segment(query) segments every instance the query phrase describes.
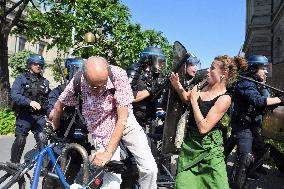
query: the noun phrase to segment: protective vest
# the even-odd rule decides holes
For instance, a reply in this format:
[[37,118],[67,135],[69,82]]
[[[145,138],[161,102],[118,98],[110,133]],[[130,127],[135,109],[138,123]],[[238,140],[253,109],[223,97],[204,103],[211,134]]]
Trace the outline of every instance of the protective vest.
[[26,78],[28,82],[27,83],[24,87],[24,90],[23,95],[33,101],[35,101],[39,103],[42,107],[42,109],[46,109],[47,107],[48,97],[49,89],[47,85],[46,80],[45,78],[41,76],[37,77],[33,77],[30,72],[27,72],[23,74]]
[[[261,121],[259,118],[259,116],[263,115],[265,108],[266,107],[256,107],[253,105],[248,103],[242,99],[241,99],[239,95],[236,95],[236,93],[234,90],[233,95],[233,101],[234,103],[233,108],[232,121],[238,123],[237,125],[241,127],[239,128],[248,128],[261,125]],[[262,93],[263,88],[260,86],[256,84],[255,85],[255,90],[259,92],[262,96],[263,95],[263,91]]]

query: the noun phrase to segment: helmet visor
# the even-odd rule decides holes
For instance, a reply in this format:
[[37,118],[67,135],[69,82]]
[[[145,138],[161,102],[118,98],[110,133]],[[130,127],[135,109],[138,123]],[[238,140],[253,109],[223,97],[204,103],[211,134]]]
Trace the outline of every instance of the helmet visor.
[[71,64],[69,65],[67,71],[68,69],[68,80],[71,80],[77,72],[82,71],[82,64]]
[[193,54],[190,53],[190,56],[187,58],[186,63],[189,64],[190,64],[197,67],[198,68],[202,67],[201,66],[201,63],[199,59]]
[[156,56],[152,56],[152,63],[153,63],[151,67],[153,68],[151,68],[154,73],[160,73],[164,71],[166,67],[167,63],[167,59],[164,58],[166,57]]

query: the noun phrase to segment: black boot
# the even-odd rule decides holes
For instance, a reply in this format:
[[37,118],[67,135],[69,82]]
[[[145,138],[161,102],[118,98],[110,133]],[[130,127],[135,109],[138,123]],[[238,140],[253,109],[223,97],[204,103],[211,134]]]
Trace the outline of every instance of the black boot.
[[24,150],[25,145],[26,143],[26,136],[17,135],[15,140],[12,146],[11,151],[11,157],[10,161],[13,163],[19,163]]
[[245,185],[248,173],[248,171],[247,171],[250,165],[253,161],[253,156],[249,153],[243,153],[238,155],[238,161],[236,167],[236,172],[233,180],[234,180],[232,188],[235,189],[243,189]]
[[256,172],[263,175],[267,175],[267,171],[266,170],[263,166],[259,166],[256,170]]

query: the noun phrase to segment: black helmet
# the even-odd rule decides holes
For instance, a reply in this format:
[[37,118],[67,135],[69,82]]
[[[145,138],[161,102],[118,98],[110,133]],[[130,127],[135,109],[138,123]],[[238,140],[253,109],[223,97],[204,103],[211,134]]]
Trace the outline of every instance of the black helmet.
[[73,77],[78,71],[82,71],[82,69],[84,61],[82,58],[67,58],[65,61],[65,69],[64,71],[66,78],[70,81]]
[[200,60],[193,54],[189,53],[189,56],[186,61],[187,64],[192,64],[193,66],[197,66],[201,64]]
[[29,59],[28,57],[27,64],[28,68],[31,68],[31,65],[34,63],[39,64],[43,67],[45,63],[44,59],[41,55],[37,54],[30,54]]
[[146,47],[142,52],[140,56],[140,63],[144,64],[142,65],[147,65],[151,66],[151,70],[155,73],[159,73],[166,67],[167,61],[167,60],[161,49],[157,47]]
[[253,55],[249,57],[248,62],[248,68],[247,70],[248,74],[252,75],[256,73],[259,69],[260,67],[264,67],[269,65],[269,61],[268,61],[267,57],[266,57],[263,55]]

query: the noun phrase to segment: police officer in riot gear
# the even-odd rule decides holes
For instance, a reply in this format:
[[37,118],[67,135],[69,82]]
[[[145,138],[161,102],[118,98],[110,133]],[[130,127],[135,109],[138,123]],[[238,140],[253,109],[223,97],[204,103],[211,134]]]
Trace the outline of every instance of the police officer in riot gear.
[[[77,116],[72,123],[73,116],[75,116],[75,107],[65,106],[64,113],[61,120],[61,125],[60,129],[56,132],[58,137],[65,138],[67,142],[73,143],[77,143],[83,146],[86,150],[90,152],[90,144],[88,143],[87,132],[88,134],[87,128],[83,120],[82,120]],[[77,72],[82,71],[82,68],[84,61],[82,58],[69,58],[65,60],[64,76],[69,83]],[[72,151],[70,165],[66,174],[66,178],[69,183],[74,181],[75,177],[80,169],[82,165],[78,162],[82,162],[80,155],[76,152]],[[64,90],[67,84],[62,84],[57,87],[53,89],[50,93],[48,97],[48,105],[47,114],[50,121],[52,121],[54,112],[54,106],[57,100],[60,95]],[[48,177],[44,179],[43,189],[60,188],[64,188],[59,181],[51,178]]]
[[[82,58],[69,58],[65,60],[64,76],[68,82],[69,81],[73,78],[73,77],[78,71],[82,71],[82,67],[83,63],[84,62]],[[52,120],[53,114],[53,110],[52,112],[55,103],[60,95],[62,93],[66,86],[66,83],[65,83],[58,86],[50,92],[49,96],[48,97],[48,105],[47,114],[50,120]]]
[[184,88],[188,90],[191,90],[195,84],[197,84],[198,81],[195,81],[194,78],[195,77],[197,72],[197,68],[200,63],[200,60],[196,59],[198,58],[192,55],[187,58],[185,66],[185,73],[186,71],[184,83]]
[[[165,115],[167,91],[165,89],[161,89],[165,78],[163,74],[164,69],[166,66],[167,60],[161,49],[157,47],[146,47],[141,53],[139,62],[134,64],[130,65],[127,70],[127,74],[132,88],[135,99],[133,103],[133,111],[136,118],[140,126],[142,126],[149,136],[150,132],[154,137],[159,137],[162,133],[163,126],[158,122],[155,118],[164,119]],[[149,140],[151,150],[157,162],[161,162],[158,156],[159,153],[156,146],[159,140]],[[122,175],[123,180],[122,187],[133,185],[133,184],[125,183],[128,179],[124,179],[124,175]],[[132,158],[133,162],[135,160]]]
[[149,121],[155,119],[156,111],[162,112],[160,111],[165,108],[165,90],[157,97],[155,102],[152,102],[152,99],[159,89],[159,87],[164,80],[164,76],[162,72],[166,65],[167,61],[163,53],[160,48],[156,47],[146,47],[141,54],[139,62],[131,65],[128,67],[127,72],[129,79],[134,95],[135,99],[133,105],[134,110],[134,114],[137,120],[141,126],[145,128],[149,123]]
[[[65,136],[73,142],[78,143],[86,143],[87,135],[86,137],[87,130],[85,126],[80,124],[82,124],[79,120],[75,119],[74,123],[70,123],[72,124],[77,126],[78,127],[70,126],[69,134]],[[82,68],[84,61],[82,58],[67,58],[65,61],[65,65],[64,74],[67,81],[69,82],[77,72],[82,71]],[[66,86],[66,84],[62,84],[57,87],[51,91],[48,97],[48,107],[47,112],[48,117],[52,122],[53,116],[53,111],[54,105],[60,95],[64,90]],[[67,107],[64,109],[64,113],[62,121],[62,126],[60,131],[57,131],[57,133],[60,137],[64,137],[64,135],[69,123],[74,115],[74,111],[75,107]],[[68,123],[67,125],[65,124]]]
[[[252,156],[252,152],[258,151],[253,149],[253,147],[256,147],[260,153],[265,153],[266,149],[263,141],[258,141],[257,144],[253,144],[256,135],[260,130],[262,122],[262,118],[263,112],[265,108],[274,105],[278,105],[283,104],[284,100],[284,96],[270,98],[262,94],[262,89],[257,83],[245,79],[241,79],[241,80],[237,82],[234,90],[233,103],[233,110],[231,120],[232,133],[235,138],[237,142],[237,154],[238,160],[235,174],[233,180],[233,188],[240,189],[244,187],[246,179],[249,174],[254,174],[249,171],[253,164],[258,162],[259,157],[262,154],[256,154],[256,156]],[[244,75],[245,76],[260,82],[265,82],[266,78],[267,70],[268,60],[265,56],[261,55],[255,55],[248,58],[248,67]]]
[[16,163],[20,161],[26,142],[26,138],[30,129],[33,133],[39,150],[44,144],[43,138],[41,133],[46,122],[46,112],[47,104],[46,104],[49,91],[49,81],[42,76],[43,67],[45,63],[44,59],[41,55],[37,54],[31,54],[28,59],[27,63],[28,71],[18,76],[15,80],[12,86],[11,92],[11,96],[17,115],[16,120],[16,124],[15,139],[11,149],[11,162]]

